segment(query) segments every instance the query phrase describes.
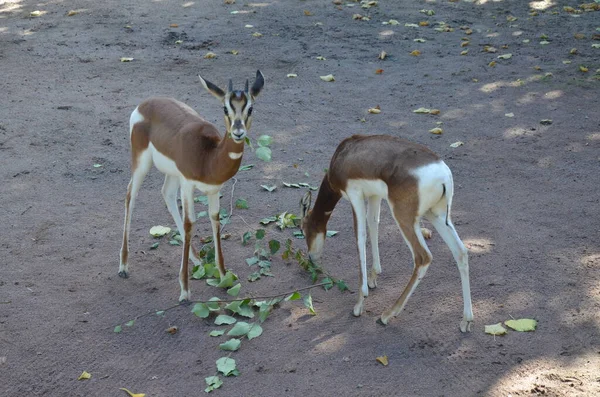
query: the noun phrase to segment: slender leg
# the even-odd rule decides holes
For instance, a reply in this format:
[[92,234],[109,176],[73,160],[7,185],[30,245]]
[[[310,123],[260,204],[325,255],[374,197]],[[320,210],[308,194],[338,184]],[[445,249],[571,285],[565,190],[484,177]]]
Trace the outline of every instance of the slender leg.
[[414,263],[413,273],[407,285],[393,307],[383,312],[381,319],[382,324],[387,324],[390,318],[398,315],[404,307],[407,301],[414,291],[426,273],[432,258],[429,250],[425,242],[420,229],[420,219],[403,219],[402,209],[394,212],[394,216],[402,232],[404,238],[412,252]]
[[136,198],[142,183],[152,164],[152,159],[150,151],[147,150],[138,156],[136,168],[132,170],[132,176],[128,185],[125,203],[125,211],[124,228],[122,246],[120,252],[120,263],[118,275],[123,278],[127,278],[129,273],[128,268],[128,257],[129,249],[128,238],[130,230],[131,220],[133,210]]
[[367,217],[367,222],[371,246],[372,252],[372,267],[368,279],[368,284],[369,288],[377,288],[377,275],[381,273],[381,268],[378,241],[378,230],[380,218],[380,211],[381,197],[377,196],[372,196],[368,198]]
[[359,316],[362,314],[364,305],[364,299],[368,294],[366,254],[366,212],[364,198],[361,192],[347,192],[348,196],[352,206],[354,219],[354,224],[358,250],[360,267],[359,279],[361,287],[359,293],[359,298],[357,303],[354,307],[353,312],[354,316]]
[[458,235],[449,217],[447,223],[445,214],[438,214],[431,212],[426,216],[433,225],[450,249],[457,264],[461,278],[462,290],[464,305],[463,319],[460,324],[460,328],[461,332],[471,332],[473,320],[469,275],[468,252]]
[[211,224],[213,233],[213,240],[215,248],[215,259],[217,263],[220,275],[222,278],[226,272],[224,262],[221,246],[219,213],[220,207],[219,196],[219,192],[217,192],[212,194],[208,194],[209,214],[211,220]]
[[183,224],[184,236],[183,234],[184,243],[182,259],[179,277],[181,292],[179,302],[186,301],[191,299],[191,292],[189,286],[189,278],[188,265],[190,250],[190,244],[192,232],[192,227],[195,220],[193,196],[194,187],[191,184],[183,183],[181,185],[181,194],[183,210]]
[[[185,233],[181,216],[177,203],[177,195],[180,185],[179,178],[174,176],[166,175],[162,189],[162,194],[168,210],[171,215],[182,238],[185,239]],[[191,244],[190,246],[190,258],[195,265],[200,265],[201,262]]]

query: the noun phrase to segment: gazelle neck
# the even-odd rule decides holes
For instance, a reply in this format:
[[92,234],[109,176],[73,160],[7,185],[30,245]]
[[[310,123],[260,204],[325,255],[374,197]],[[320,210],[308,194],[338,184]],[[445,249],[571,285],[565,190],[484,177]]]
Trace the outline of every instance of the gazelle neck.
[[341,198],[341,193],[334,190],[329,181],[328,175],[325,175],[322,182],[313,208],[309,216],[309,222],[316,226],[319,232],[326,232],[326,227],[332,212]]
[[215,150],[215,155],[213,160],[217,165],[215,171],[220,173],[222,172],[225,174],[221,177],[225,180],[228,180],[236,174],[239,168],[243,154],[245,142],[243,141],[239,143],[235,142],[231,136],[229,130],[227,130],[224,137],[219,143]]

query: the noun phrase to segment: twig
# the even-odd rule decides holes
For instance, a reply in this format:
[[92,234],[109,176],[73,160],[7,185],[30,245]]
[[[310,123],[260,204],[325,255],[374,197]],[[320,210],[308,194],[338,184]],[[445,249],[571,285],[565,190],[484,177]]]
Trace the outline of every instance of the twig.
[[136,316],[133,321],[161,312],[163,313],[178,307],[183,306],[187,306],[192,303],[230,303],[239,301],[243,301],[248,299],[255,300],[261,300],[272,299],[283,296],[293,294],[291,293],[307,290],[325,285],[331,284],[329,281],[320,283],[298,289],[293,290],[268,296],[254,297],[246,297],[234,299],[213,301],[209,300],[199,300],[191,301],[184,303],[179,303],[162,310],[155,310]]
[[13,302],[11,301],[0,301],[0,304],[10,304]]
[[29,206],[20,214],[23,215],[33,207],[31,206]]

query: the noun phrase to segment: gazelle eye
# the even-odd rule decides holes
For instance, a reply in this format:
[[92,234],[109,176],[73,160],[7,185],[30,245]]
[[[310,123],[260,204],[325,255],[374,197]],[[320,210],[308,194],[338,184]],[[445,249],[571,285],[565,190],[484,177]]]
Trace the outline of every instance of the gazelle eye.
[[224,108],[224,113],[227,117],[228,115],[228,110],[226,106],[224,106],[223,110]]
[[251,116],[253,108],[251,107],[250,107],[247,112],[247,115],[248,117]]

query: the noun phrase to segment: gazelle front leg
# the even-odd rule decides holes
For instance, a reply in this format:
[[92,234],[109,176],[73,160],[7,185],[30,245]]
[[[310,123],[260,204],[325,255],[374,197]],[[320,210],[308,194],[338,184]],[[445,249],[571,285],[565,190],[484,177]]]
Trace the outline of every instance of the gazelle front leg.
[[[182,238],[185,239],[185,233],[182,220],[177,203],[177,195],[180,185],[179,178],[170,175],[166,175],[162,190],[162,194],[168,210],[171,215]],[[201,265],[201,261],[190,242],[190,253],[189,251],[190,258],[195,265]]]
[[353,312],[354,316],[359,316],[362,314],[364,307],[364,298],[368,296],[367,272],[366,259],[366,215],[364,199],[362,192],[348,192],[348,197],[352,205],[356,238],[360,264],[359,269],[359,284],[360,282],[359,298],[357,303],[354,307]]
[[381,268],[378,244],[378,230],[380,218],[380,206],[382,198],[378,196],[372,196],[368,198],[367,217],[367,222],[371,246],[372,252],[372,267],[368,277],[368,286],[373,289],[377,287],[377,275],[381,273]]
[[184,243],[182,259],[180,270],[179,279],[181,291],[179,301],[181,302],[191,300],[191,292],[189,286],[189,276],[188,265],[190,250],[190,245],[192,233],[192,227],[195,220],[193,196],[194,187],[191,184],[183,183],[181,185],[181,195],[183,211],[183,226],[184,236],[183,234]]
[[209,211],[209,215],[211,220],[211,224],[213,233],[213,239],[215,251],[215,259],[218,266],[219,272],[221,277],[224,277],[226,272],[224,264],[224,260],[221,247],[219,211],[220,211],[219,193],[218,191],[215,193],[207,194],[208,199]]

